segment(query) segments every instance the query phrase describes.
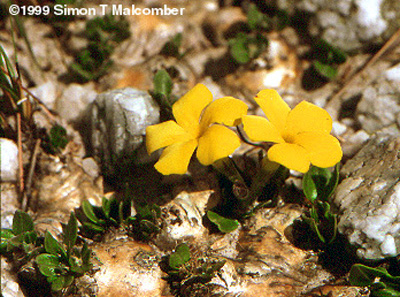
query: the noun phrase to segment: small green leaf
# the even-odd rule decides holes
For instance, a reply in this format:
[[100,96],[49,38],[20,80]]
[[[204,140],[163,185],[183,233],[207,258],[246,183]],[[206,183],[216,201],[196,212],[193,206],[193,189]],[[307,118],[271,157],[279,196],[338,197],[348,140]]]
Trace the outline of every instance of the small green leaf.
[[209,268],[209,273],[214,273],[218,271],[225,265],[226,261],[224,260],[220,261],[219,261],[211,266],[211,268]]
[[174,269],[178,269],[179,267],[183,265],[190,260],[190,251],[188,245],[184,243],[182,243],[176,247],[175,252],[172,253],[169,258],[169,264],[170,268]]
[[308,172],[304,174],[302,182],[302,186],[303,192],[308,200],[312,203],[314,204],[314,203],[317,198],[318,194],[317,190],[316,185],[312,177],[312,173],[310,169]]
[[25,232],[34,230],[34,226],[33,221],[29,215],[23,211],[17,210],[14,215],[12,227],[12,230],[15,235],[18,235]]
[[323,200],[326,200],[332,196],[337,187],[339,180],[339,163],[337,163],[334,168],[334,169],[333,173],[329,171],[329,176],[328,181],[325,187],[324,192]]
[[0,232],[1,232],[0,235],[1,235],[1,239],[8,239],[14,236],[15,236],[11,229],[3,228],[2,228]]
[[207,211],[207,216],[210,220],[212,222],[217,225],[218,229],[222,232],[224,233],[228,233],[233,231],[237,229],[240,223],[236,220],[225,218],[212,211]]
[[81,251],[82,267],[85,272],[90,270],[92,267],[92,263],[90,262],[92,250],[88,248],[88,247],[85,241],[84,243]]
[[36,243],[37,237],[37,235],[35,231],[29,231],[31,232],[26,232],[23,237],[23,241],[28,244],[32,244]]
[[111,200],[108,199],[103,196],[102,199],[102,209],[106,217],[108,218],[110,214],[111,204]]
[[251,4],[248,11],[247,16],[247,21],[249,26],[251,30],[258,30],[256,29],[264,30],[269,29],[271,26],[271,20],[268,16],[264,14],[258,9],[256,5],[252,4]]
[[44,275],[47,276],[54,276],[58,274],[59,273],[55,270],[59,268],[60,268],[60,262],[58,257],[54,255],[48,254],[44,253],[46,254],[41,254],[36,257],[36,263],[38,264],[40,272]]
[[333,172],[328,168],[320,168],[312,165],[308,172],[304,175],[303,180],[303,191],[306,197],[310,202],[314,204],[317,198],[321,201],[326,201],[332,195],[336,188],[338,183],[339,177],[339,163],[335,167]]
[[164,98],[169,98],[171,94],[173,84],[170,76],[166,70],[162,69],[158,70],[154,77],[153,83],[154,85],[154,93],[157,95],[162,95],[166,97]]
[[65,148],[69,141],[67,136],[67,132],[65,128],[60,125],[56,124],[51,128],[50,133],[50,142],[53,148],[56,150]]
[[59,291],[63,289],[63,288],[67,288],[70,284],[71,285],[74,279],[74,276],[70,275],[62,275],[58,276],[51,281],[51,289],[54,291]]
[[345,62],[347,58],[345,53],[336,47],[330,44],[326,41],[322,39],[321,39],[315,44],[314,48],[316,59],[322,63],[331,65],[332,64],[341,64]]
[[247,35],[241,32],[233,39],[229,40],[230,49],[230,53],[232,57],[233,57],[235,61],[241,64],[245,64],[249,62],[250,61],[250,57],[249,52],[247,45],[248,43],[248,39]]
[[7,252],[7,246],[9,245],[8,243],[11,238],[15,236],[14,235],[11,229],[1,229],[1,238],[0,249],[0,253],[2,254]]
[[88,219],[92,222],[96,224],[99,224],[100,219],[96,216],[94,212],[93,207],[90,203],[89,201],[85,200],[82,203],[82,208],[84,213]]
[[374,268],[370,267],[360,264],[354,264],[351,269],[349,276],[349,280],[352,285],[361,286],[369,286],[375,283],[375,280],[379,277],[381,282],[397,284],[400,287],[400,276],[393,276],[388,273],[386,269],[382,267]]
[[178,33],[169,41],[165,43],[165,44],[159,53],[167,56],[177,57],[175,58],[180,58],[184,55],[182,54],[180,54],[180,50],[179,49],[181,45],[182,37],[182,33]]
[[67,254],[63,247],[60,244],[52,235],[50,232],[46,231],[45,235],[45,239],[44,244],[46,252],[50,254],[58,256],[60,255],[65,258],[67,258]]
[[337,69],[333,66],[328,64],[324,64],[316,60],[316,61],[313,62],[313,65],[317,72],[324,77],[331,80],[336,78],[338,73]]
[[84,269],[81,266],[78,261],[75,257],[70,257],[68,262],[71,272],[82,275],[83,274],[85,273]]
[[95,224],[90,222],[83,222],[83,227],[89,230],[92,230],[96,232],[101,232],[99,233],[105,232],[106,229],[101,226]]
[[75,215],[73,211],[72,213],[71,211],[70,218],[66,227],[63,234],[64,238],[64,243],[67,247],[67,254],[70,255],[73,247],[75,245],[77,238],[78,229],[77,220]]

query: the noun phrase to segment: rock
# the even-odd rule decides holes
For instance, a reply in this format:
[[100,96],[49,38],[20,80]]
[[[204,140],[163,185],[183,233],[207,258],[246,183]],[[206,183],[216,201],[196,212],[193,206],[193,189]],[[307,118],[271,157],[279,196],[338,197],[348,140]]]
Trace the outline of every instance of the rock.
[[87,109],[91,102],[93,102],[96,97],[97,93],[94,88],[95,88],[93,81],[84,85],[80,85],[75,83],[70,84],[63,92],[60,98],[56,102],[56,110],[60,116],[64,119],[68,121],[77,121],[82,116],[85,109]]
[[12,140],[4,138],[0,138],[1,161],[1,182],[13,182],[17,181],[18,165],[18,148],[16,144]]
[[125,88],[123,89],[118,89],[103,93],[97,96],[96,99],[91,106],[89,123],[86,131],[89,141],[88,145],[89,149],[96,159],[100,161],[107,174],[113,175],[116,171],[116,166],[132,162],[141,163],[147,155],[144,151],[142,159],[140,158],[139,149],[144,147],[143,143],[145,134],[145,130],[147,126],[158,123],[159,119],[159,107],[149,94],[146,92],[131,88]]
[[92,158],[86,158],[82,160],[82,167],[85,172],[86,173],[93,178],[97,178],[100,174],[100,169],[98,165],[94,159]]
[[96,296],[118,296],[122,297],[135,296],[162,296],[163,289],[167,283],[161,278],[162,274],[159,264],[161,255],[149,245],[130,241],[116,241],[110,243],[100,244],[93,247],[93,251],[101,264],[98,272],[94,274],[94,280],[98,287]]
[[6,297],[23,297],[25,296],[20,286],[17,281],[17,277],[13,271],[13,266],[8,263],[4,257],[1,257],[1,296]]
[[16,210],[20,209],[20,203],[18,199],[19,196],[17,187],[15,183],[6,183],[2,182],[0,185],[1,201],[1,228],[7,228],[12,229],[12,225],[14,214]]
[[372,1],[354,0],[341,0],[337,1],[323,0],[278,0],[278,7],[292,13],[296,12],[299,18],[305,18],[309,14],[310,20],[308,30],[311,35],[320,37],[340,48],[347,51],[354,51],[375,43],[387,40],[398,28],[400,24],[400,3],[396,0],[376,0]]
[[[162,249],[170,249],[176,246],[176,242],[181,242],[187,240],[198,242],[202,239],[204,242],[204,236],[208,235],[208,230],[202,225],[202,217],[204,214],[204,210],[202,210],[202,205],[206,205],[208,199],[212,193],[212,191],[205,191],[197,195],[193,195],[186,192],[182,192],[173,200],[164,206],[162,207],[163,219],[165,224],[155,241],[156,245]],[[199,201],[199,206],[195,203]],[[196,198],[203,197],[199,200]]]
[[30,89],[30,92],[35,96],[40,99],[43,104],[49,109],[53,110],[55,109],[57,94],[57,84],[55,81],[51,81],[49,80],[42,84]]
[[[368,132],[371,133],[396,123],[400,128],[400,83],[399,85],[400,77],[400,64],[397,65],[384,72],[379,78],[363,91],[361,99],[357,106],[357,118],[360,123],[362,128]],[[398,133],[400,136],[400,131],[398,127]]]
[[68,222],[71,211],[81,206],[83,200],[87,200],[93,205],[101,205],[101,197],[103,194],[102,187],[96,184],[93,177],[89,175],[69,156],[65,156],[62,161],[59,157],[47,155],[49,156],[41,156],[37,165],[39,172],[46,172],[46,176],[38,175],[34,183],[36,190],[29,205],[36,211],[35,224],[36,230],[40,232],[47,230],[54,235],[59,235],[62,231],[61,224]]
[[340,172],[347,177],[339,185],[333,200],[339,211],[339,219],[338,226],[339,232],[347,236],[349,242],[355,246],[357,254],[362,259],[377,260],[398,255],[400,251],[400,138],[389,134],[376,133],[368,142],[353,158],[346,163]]

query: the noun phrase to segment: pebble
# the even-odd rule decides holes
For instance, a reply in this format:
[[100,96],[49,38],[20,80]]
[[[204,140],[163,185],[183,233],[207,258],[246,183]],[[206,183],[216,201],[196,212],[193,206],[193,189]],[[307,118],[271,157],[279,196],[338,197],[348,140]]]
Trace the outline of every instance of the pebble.
[[13,182],[17,181],[18,163],[18,148],[14,141],[4,138],[0,138],[1,161],[1,182]]

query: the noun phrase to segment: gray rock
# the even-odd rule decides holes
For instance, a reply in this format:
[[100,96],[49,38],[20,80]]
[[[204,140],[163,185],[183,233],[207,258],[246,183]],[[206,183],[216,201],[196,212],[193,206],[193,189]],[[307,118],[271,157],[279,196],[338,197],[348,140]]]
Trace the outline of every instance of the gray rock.
[[347,236],[349,242],[356,247],[358,256],[365,259],[376,260],[394,256],[400,254],[400,137],[389,134],[378,133],[373,135],[366,145],[350,160],[344,166],[341,171],[346,177],[340,184],[333,200],[339,211],[339,232]]
[[321,37],[331,43],[346,51],[351,51],[360,49],[365,46],[385,41],[395,32],[400,25],[400,2],[397,0],[340,0],[336,1],[326,0],[277,0],[278,7],[292,12],[295,10],[311,15],[310,21],[309,32],[312,35]]
[[0,161],[1,167],[1,182],[14,182],[17,180],[18,164],[18,148],[16,144],[12,140],[4,138],[0,138],[0,143],[1,157]]
[[357,106],[357,118],[363,129],[370,133],[375,132],[385,127],[395,124],[397,124],[399,134],[400,136],[400,64],[397,65],[384,72],[377,80],[363,91],[361,99]]
[[[146,162],[145,158],[147,154],[143,149],[143,145],[146,127],[159,122],[159,107],[149,94],[146,92],[131,88],[123,88],[114,90],[100,94],[96,98],[91,107],[89,129],[87,132],[90,139],[89,147],[94,155],[101,163],[108,174],[115,174],[115,165],[121,165],[131,160],[137,163]],[[139,151],[144,153],[142,158]]]

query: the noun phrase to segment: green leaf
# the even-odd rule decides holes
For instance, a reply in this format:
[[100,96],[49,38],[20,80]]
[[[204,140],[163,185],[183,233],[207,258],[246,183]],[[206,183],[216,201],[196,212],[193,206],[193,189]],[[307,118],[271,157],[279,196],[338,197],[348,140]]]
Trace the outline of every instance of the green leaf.
[[50,232],[46,231],[45,235],[45,239],[44,244],[46,252],[50,254],[58,256],[60,255],[65,258],[67,258],[67,254],[63,247],[60,244],[52,235]]
[[11,229],[1,229],[1,237],[0,250],[0,254],[6,253],[7,252],[7,248],[9,244],[9,240],[14,237],[14,235]]
[[61,264],[58,257],[54,255],[48,254],[44,253],[46,254],[41,254],[36,257],[36,263],[38,264],[40,272],[44,275],[47,276],[55,276],[59,274],[59,272],[55,270],[59,269],[60,271],[61,267],[60,264]]
[[314,204],[314,203],[318,196],[318,193],[316,185],[312,177],[312,174],[311,169],[306,173],[304,174],[302,182],[302,188],[306,198],[312,203]]
[[324,64],[316,60],[317,61],[313,61],[313,65],[317,72],[324,77],[330,80],[335,79],[337,76],[338,72],[335,66],[330,65],[328,64]]
[[334,168],[333,174],[331,171],[327,171],[329,172],[328,176],[328,181],[324,189],[324,193],[323,200],[326,200],[332,196],[337,187],[339,180],[339,163],[337,163]]
[[236,220],[225,218],[212,211],[207,211],[207,216],[210,220],[212,222],[217,225],[218,229],[222,232],[224,233],[228,233],[233,231],[237,229],[240,223]]
[[372,289],[371,292],[371,296],[378,297],[400,297],[400,291],[394,288],[388,287],[383,289],[377,290],[376,291]]
[[190,251],[188,245],[184,243],[182,243],[176,247],[175,252],[172,253],[169,258],[169,264],[170,268],[174,269],[178,269],[179,267],[183,265],[190,260]]
[[15,235],[18,235],[25,232],[34,230],[34,226],[33,221],[29,215],[23,211],[17,210],[14,215],[12,227],[12,230]]
[[400,276],[391,276],[387,271],[387,270],[381,267],[375,268],[370,267],[360,264],[354,264],[350,270],[349,279],[351,285],[362,286],[371,286],[379,276],[381,282],[391,282],[395,284],[400,285]]
[[27,232],[23,234],[23,241],[28,244],[32,244],[36,243],[37,239],[37,235],[35,231],[29,231],[31,232]]
[[97,232],[101,232],[99,233],[105,232],[106,229],[101,226],[94,224],[90,222],[83,222],[83,227],[86,229],[91,230]]
[[50,137],[50,142],[54,150],[55,149],[56,150],[65,148],[69,141],[67,136],[67,132],[65,128],[60,125],[56,124],[51,128],[49,135]]
[[180,33],[178,33],[169,41],[165,43],[165,44],[159,53],[167,56],[177,57],[175,58],[180,58],[184,55],[182,54],[181,54],[179,49],[181,45],[182,38],[182,34]]
[[0,232],[1,239],[8,239],[15,236],[12,230],[11,229],[3,228],[2,228]]
[[111,199],[107,199],[107,198],[103,196],[102,199],[102,209],[107,219],[110,215],[111,205]]
[[63,289],[63,288],[67,288],[70,284],[71,285],[74,279],[74,276],[70,275],[61,275],[52,279],[51,284],[51,289],[54,291],[59,291]]
[[336,188],[338,183],[339,177],[339,163],[335,167],[333,172],[328,168],[320,168],[315,166],[311,166],[309,170],[303,177],[303,191],[306,197],[310,202],[314,204],[317,198],[321,201],[325,201],[332,195]]
[[247,45],[248,43],[248,39],[247,35],[241,32],[233,39],[229,40],[230,49],[230,53],[232,57],[233,57],[235,61],[241,64],[245,64],[249,62],[250,61],[250,57]]
[[251,4],[248,11],[247,16],[247,21],[249,26],[251,30],[255,30],[259,29],[263,30],[264,29],[269,29],[271,25],[271,21],[269,17],[261,12],[257,7],[256,5],[252,4]]
[[73,247],[75,244],[77,239],[78,227],[77,220],[75,215],[73,211],[72,213],[71,211],[70,218],[66,227],[63,234],[64,238],[64,244],[66,245],[67,249],[67,254],[70,255]]
[[85,272],[90,270],[92,267],[92,263],[90,262],[92,250],[88,248],[88,247],[85,241],[84,243],[81,252],[82,264],[82,268],[83,268]]
[[79,261],[74,257],[70,257],[68,261],[71,272],[82,275],[83,274],[86,272],[84,270],[79,263]]
[[94,212],[93,207],[90,203],[89,201],[85,200],[82,203],[82,209],[87,218],[92,222],[96,224],[99,224],[101,220],[96,216]]
[[163,69],[159,70],[158,70],[154,77],[153,81],[154,87],[154,93],[157,95],[162,95],[166,97],[164,98],[169,98],[171,94],[172,90],[173,83],[171,78],[167,71]]
[[314,49],[316,55],[316,59],[322,63],[331,65],[332,64],[341,64],[345,62],[347,58],[345,53],[336,47],[330,44],[326,41],[322,39],[321,39],[315,44]]

